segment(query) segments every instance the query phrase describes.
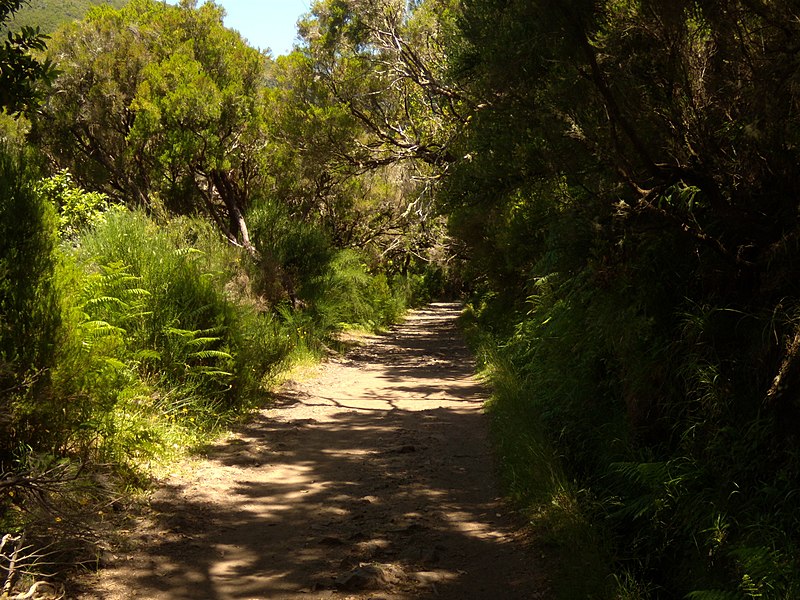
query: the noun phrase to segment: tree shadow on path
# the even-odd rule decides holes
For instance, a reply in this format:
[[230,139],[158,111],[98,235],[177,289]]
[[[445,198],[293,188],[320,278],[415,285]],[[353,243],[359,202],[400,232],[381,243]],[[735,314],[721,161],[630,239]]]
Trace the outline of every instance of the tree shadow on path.
[[441,304],[414,313],[406,323],[369,345],[325,366],[318,378],[286,388],[273,405],[241,429],[235,437],[214,447],[191,477],[172,481],[151,500],[158,521],[148,534],[141,534],[137,552],[119,558],[107,574],[114,593],[84,598],[212,599],[373,598],[531,599],[548,597],[536,565],[497,493],[482,407],[487,391],[470,376],[474,367],[455,326],[458,306]]

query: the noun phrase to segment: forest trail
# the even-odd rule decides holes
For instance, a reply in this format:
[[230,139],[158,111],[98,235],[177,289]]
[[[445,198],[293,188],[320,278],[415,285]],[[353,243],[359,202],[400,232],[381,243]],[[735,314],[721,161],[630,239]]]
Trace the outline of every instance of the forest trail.
[[206,458],[168,479],[151,500],[152,514],[139,522],[130,551],[112,556],[106,569],[85,581],[81,599],[148,599],[191,600],[335,598],[400,600],[420,598],[494,600],[550,598],[530,548],[516,528],[518,523],[498,496],[483,407],[487,392],[473,377],[474,364],[455,325],[460,306],[440,303],[414,312],[396,329],[318,367],[312,378],[284,386],[273,403],[231,437],[211,448]]

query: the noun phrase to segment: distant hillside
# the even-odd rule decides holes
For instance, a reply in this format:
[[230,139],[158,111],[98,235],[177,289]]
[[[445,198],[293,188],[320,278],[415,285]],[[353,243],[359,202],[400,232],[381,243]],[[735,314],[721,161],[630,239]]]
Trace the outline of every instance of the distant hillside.
[[92,6],[103,4],[108,4],[118,8],[126,4],[128,0],[30,0],[29,4],[21,9],[9,24],[10,29],[15,30],[27,25],[34,27],[38,25],[43,33],[51,33],[65,22],[82,19]]

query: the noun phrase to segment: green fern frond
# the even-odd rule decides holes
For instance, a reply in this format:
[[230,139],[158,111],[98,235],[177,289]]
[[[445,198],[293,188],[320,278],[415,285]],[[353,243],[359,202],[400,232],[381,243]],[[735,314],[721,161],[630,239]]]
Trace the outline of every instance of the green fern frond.
[[201,375],[211,377],[219,377],[228,378],[233,376],[233,374],[229,372],[216,369],[199,369],[198,372]]
[[120,327],[112,325],[106,321],[98,320],[83,322],[82,327],[86,329],[89,336],[96,338],[114,335],[124,335],[127,331]]
[[659,487],[671,479],[670,474],[670,463],[666,462],[648,462],[644,463],[632,462],[619,462],[611,465],[611,468],[625,478],[650,487]]
[[115,358],[111,357],[106,357],[103,361],[106,365],[111,367],[113,369],[119,371],[126,369],[127,365],[123,362]]
[[118,308],[124,309],[128,308],[128,304],[119,298],[111,296],[99,296],[88,300],[84,305],[84,309],[100,307],[114,306]]
[[234,358],[229,353],[221,351],[215,350],[202,350],[200,351],[194,352],[189,355],[192,358],[198,358],[203,359],[216,358],[227,359],[231,360]]
[[161,359],[161,353],[155,350],[149,349],[140,349],[134,353],[134,358],[137,360],[148,360],[157,361]]
[[198,337],[200,338],[195,338],[188,341],[186,345],[191,347],[198,346],[202,346],[208,344],[210,344],[221,341],[221,338],[217,337]]
[[140,298],[147,298],[153,295],[151,292],[145,289],[141,288],[129,288],[124,291],[128,295]]

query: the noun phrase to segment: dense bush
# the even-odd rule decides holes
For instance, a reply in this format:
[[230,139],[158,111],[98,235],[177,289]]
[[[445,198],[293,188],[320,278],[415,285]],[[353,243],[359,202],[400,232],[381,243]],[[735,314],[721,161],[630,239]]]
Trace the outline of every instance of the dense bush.
[[[107,210],[102,198],[76,188],[63,173],[36,186],[15,161],[5,157],[4,225],[17,222],[9,214],[26,217],[18,228],[9,228],[3,238],[2,334],[3,421],[7,437],[3,452],[7,465],[18,446],[59,456],[91,456],[134,467],[164,454],[173,445],[185,446],[199,433],[213,429],[259,401],[269,379],[296,357],[323,351],[326,338],[347,325],[376,328],[399,317],[405,305],[405,285],[392,292],[384,274],[371,274],[359,253],[333,249],[322,232],[272,207],[254,215],[254,238],[259,254],[255,256],[223,240],[209,223],[198,219],[178,218],[158,223],[140,211]],[[60,213],[63,242],[57,252],[57,207]]]
[[320,226],[293,217],[288,207],[280,203],[262,199],[254,205],[248,215],[248,221],[255,246],[260,255],[255,280],[256,288],[274,303],[285,299],[295,304],[310,280],[321,275],[334,254],[334,249],[328,236]]
[[[588,492],[579,496],[582,514],[603,525],[604,548],[619,570],[637,574],[620,585],[639,594],[630,597],[678,598],[697,589],[740,589],[727,597],[793,598],[797,591],[798,522],[791,506],[800,473],[798,454],[786,440],[785,423],[750,402],[769,382],[752,380],[758,374],[764,334],[771,327],[770,320],[728,309],[699,310],[687,305],[682,317],[676,315],[671,329],[645,311],[646,302],[633,291],[623,299],[615,289],[599,293],[593,282],[582,284],[553,277],[536,281],[525,313],[496,313],[497,297],[474,304],[482,330],[499,332],[484,339],[486,348],[500,347],[499,353],[488,356],[499,382],[498,400],[492,409],[501,434],[498,443],[505,451],[508,482],[517,499],[533,506],[548,506],[558,494],[542,497],[542,469],[535,459],[520,465],[520,453],[536,444],[554,448],[544,461],[560,466]],[[504,379],[516,380],[518,385],[509,391],[501,386]],[[755,364],[740,358],[744,349],[756,357]],[[693,598],[717,597],[698,593]]]
[[[141,213],[124,211],[109,214],[102,223],[83,235],[64,272],[71,274],[71,286],[66,292],[69,299],[72,348],[59,367],[66,388],[71,386],[96,399],[95,424],[119,460],[126,452],[136,454],[137,439],[114,439],[120,435],[138,437],[155,451],[158,444],[149,428],[153,419],[163,418],[202,429],[213,426],[255,401],[266,378],[292,350],[287,335],[270,312],[260,312],[249,288],[243,264],[249,255],[223,242],[208,224],[201,221],[178,219],[160,226]],[[130,427],[143,429],[131,434]]]
[[[800,523],[793,508],[800,478],[800,344],[798,305],[797,116],[798,86],[775,83],[778,72],[793,82],[798,74],[785,42],[798,34],[792,3],[780,1],[757,7],[750,2],[600,2],[534,3],[469,0],[459,20],[461,39],[453,47],[453,72],[485,105],[475,112],[458,145],[458,157],[444,181],[441,199],[450,215],[451,230],[468,250],[466,279],[475,283],[474,309],[500,370],[521,380],[520,388],[495,403],[498,416],[528,412],[529,431],[544,435],[580,490],[582,509],[605,528],[609,555],[619,576],[618,596],[644,598],[795,598],[800,592]],[[526,474],[518,468],[512,482]]]
[[423,282],[412,284],[413,278],[396,277],[390,286],[388,277],[379,266],[374,273],[369,264],[371,260],[364,252],[352,249],[336,249],[321,225],[293,217],[287,207],[275,202],[261,200],[248,215],[254,245],[259,252],[258,265],[254,278],[258,289],[274,302],[287,301],[294,307],[306,307],[313,318],[313,324],[318,333],[324,335],[348,325],[359,325],[371,330],[395,321],[409,304],[415,303],[415,296],[425,295]]
[[55,433],[50,426],[51,414],[60,414],[60,408],[52,395],[51,376],[55,361],[60,319],[60,303],[54,280],[56,264],[56,216],[53,208],[35,193],[35,175],[27,165],[31,157],[13,153],[4,147],[0,147],[0,472],[8,468],[13,457],[24,451],[25,446],[52,443]]

